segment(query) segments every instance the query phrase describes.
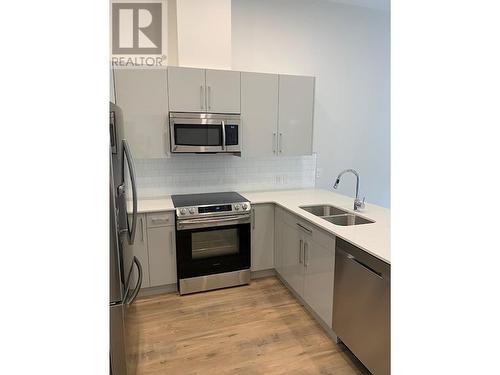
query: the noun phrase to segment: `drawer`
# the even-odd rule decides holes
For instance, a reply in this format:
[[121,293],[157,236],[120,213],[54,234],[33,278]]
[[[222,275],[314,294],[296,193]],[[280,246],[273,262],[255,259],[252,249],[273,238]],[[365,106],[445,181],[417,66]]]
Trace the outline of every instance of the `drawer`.
[[286,223],[300,231],[306,236],[310,236],[312,240],[323,246],[332,250],[333,253],[335,247],[335,236],[319,228],[315,225],[301,218],[290,212],[285,210],[283,214],[283,219]]
[[159,212],[157,213],[148,213],[147,216],[147,227],[150,228],[160,227],[167,226],[171,226],[175,224],[175,216],[174,212]]
[[302,225],[306,226],[308,228],[312,227],[312,225],[308,225],[307,221],[304,220],[300,218],[294,214],[285,209],[282,214],[283,221],[290,225],[290,226],[294,227],[299,223]]

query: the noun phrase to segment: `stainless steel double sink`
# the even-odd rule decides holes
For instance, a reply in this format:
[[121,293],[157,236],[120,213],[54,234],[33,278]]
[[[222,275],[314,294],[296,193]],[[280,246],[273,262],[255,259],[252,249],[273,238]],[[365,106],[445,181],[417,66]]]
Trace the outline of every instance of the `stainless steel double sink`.
[[331,205],[313,205],[309,206],[300,206],[300,208],[331,223],[341,226],[348,226],[366,224],[375,223],[373,221]]

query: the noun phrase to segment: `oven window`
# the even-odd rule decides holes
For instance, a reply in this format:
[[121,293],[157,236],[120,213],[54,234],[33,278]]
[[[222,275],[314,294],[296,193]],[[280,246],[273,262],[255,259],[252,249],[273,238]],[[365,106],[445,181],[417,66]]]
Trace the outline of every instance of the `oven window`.
[[175,143],[176,145],[195,146],[220,146],[222,143],[222,125],[203,125],[181,124],[174,124]]
[[237,228],[232,228],[230,229],[225,229],[209,231],[197,232],[192,232],[192,259],[200,259],[237,254],[239,251],[239,232]]

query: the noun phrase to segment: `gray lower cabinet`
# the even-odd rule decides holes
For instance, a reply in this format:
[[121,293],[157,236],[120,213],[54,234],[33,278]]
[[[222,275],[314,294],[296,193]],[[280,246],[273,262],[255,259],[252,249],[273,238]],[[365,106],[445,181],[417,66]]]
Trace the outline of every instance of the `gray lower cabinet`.
[[[142,213],[138,214],[138,219],[137,230],[134,243],[132,246],[133,253],[139,260],[142,266],[143,273],[142,288],[153,287],[177,283],[176,268],[175,237],[174,214],[171,212],[158,212],[156,213]],[[136,269],[134,268],[130,285],[135,285],[138,277]]]
[[274,204],[259,204],[257,205],[253,205],[252,218],[252,233],[251,242],[252,246],[251,251],[251,271],[260,271],[274,268]]
[[302,261],[302,254],[304,242],[298,229],[289,225],[288,223],[283,224],[282,244],[283,248],[282,255],[282,270],[281,275],[285,280],[294,290],[299,296],[303,297],[304,293],[304,269]]
[[313,240],[305,239],[305,258],[304,295],[303,297],[309,305],[331,329],[332,325],[333,294],[334,282],[334,259],[335,239],[331,237],[327,246]]
[[[143,273],[142,284],[142,288],[150,287],[150,282],[149,259],[147,238],[146,215],[144,214],[139,214],[136,234],[134,242],[132,246],[133,255],[138,258],[141,264]],[[134,268],[131,277],[130,285],[136,285],[138,275],[136,266]]]
[[328,327],[332,328],[333,295],[334,281],[335,237],[327,233],[297,217],[282,210],[276,213],[275,226],[277,234],[276,247],[276,270],[292,289],[300,296]]
[[[147,232],[150,267],[150,286],[153,287],[162,285],[173,284],[177,282],[176,267],[175,236],[175,226],[168,224],[169,219],[160,219],[158,214],[148,214],[148,228]],[[158,223],[163,220],[164,224],[153,224],[154,220]]]
[[283,274],[283,226],[284,228],[283,215],[284,211],[281,207],[277,206],[275,208],[274,226],[275,234],[275,242],[274,261],[275,269],[278,273]]

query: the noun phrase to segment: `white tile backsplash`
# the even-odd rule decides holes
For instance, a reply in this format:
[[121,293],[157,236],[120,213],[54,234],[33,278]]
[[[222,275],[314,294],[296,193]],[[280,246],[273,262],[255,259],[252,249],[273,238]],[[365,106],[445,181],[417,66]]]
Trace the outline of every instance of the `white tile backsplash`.
[[167,159],[135,159],[135,166],[137,178],[138,196],[142,199],[163,197],[172,194],[195,193],[235,190],[239,191],[277,190],[314,187],[315,183],[316,163],[316,155],[293,157],[243,158],[226,155],[175,155]]

